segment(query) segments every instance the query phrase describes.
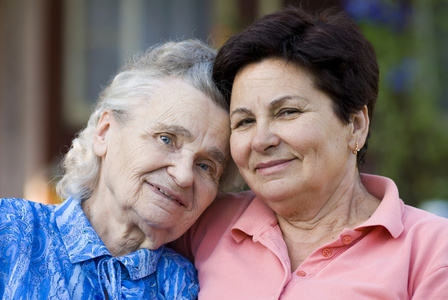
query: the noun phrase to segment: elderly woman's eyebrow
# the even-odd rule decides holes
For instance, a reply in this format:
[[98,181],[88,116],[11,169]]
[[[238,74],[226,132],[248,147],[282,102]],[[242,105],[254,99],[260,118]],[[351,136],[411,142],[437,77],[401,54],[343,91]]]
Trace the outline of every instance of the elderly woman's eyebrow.
[[165,132],[178,136],[181,136],[187,140],[187,141],[191,141],[193,138],[192,133],[186,128],[182,126],[178,125],[170,125],[162,123],[158,123],[155,130]]
[[213,147],[208,150],[207,151],[211,158],[218,163],[223,167],[225,166],[227,160],[226,156],[222,151],[215,147]]

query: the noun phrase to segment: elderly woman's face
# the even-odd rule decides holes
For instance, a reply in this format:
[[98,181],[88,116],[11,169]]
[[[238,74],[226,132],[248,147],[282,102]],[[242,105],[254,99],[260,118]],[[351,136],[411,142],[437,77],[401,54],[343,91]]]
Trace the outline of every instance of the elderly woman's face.
[[280,214],[294,213],[300,206],[295,197],[304,193],[312,194],[317,197],[322,196],[339,180],[344,176],[351,152],[348,146],[351,127],[342,123],[336,116],[332,108],[332,101],[328,96],[314,87],[312,77],[306,72],[292,63],[287,64],[281,59],[270,59],[257,63],[248,65],[238,72],[233,85],[230,110],[231,116],[231,153],[244,178],[253,191],[275,211]]
[[228,112],[219,107],[208,97],[184,81],[172,78],[163,80],[153,93],[150,100],[144,102],[132,113],[132,120],[126,122],[124,126],[117,123],[115,119],[109,115],[104,115],[99,124],[105,123],[108,127],[99,135],[104,137],[105,145],[95,145],[96,154],[102,157],[101,179],[104,183],[103,196],[111,198],[116,207],[107,208],[123,222],[131,227],[137,227],[148,237],[146,247],[155,248],[177,238],[187,230],[216,196],[220,177],[229,154],[229,127]]

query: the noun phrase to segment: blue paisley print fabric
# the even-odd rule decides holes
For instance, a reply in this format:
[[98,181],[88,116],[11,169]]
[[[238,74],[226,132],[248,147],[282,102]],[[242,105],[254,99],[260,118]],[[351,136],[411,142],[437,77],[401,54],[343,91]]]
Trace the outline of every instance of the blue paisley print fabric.
[[71,197],[59,205],[45,205],[20,199],[0,199],[0,294],[3,299],[196,299],[199,290],[196,271],[190,262],[169,248],[162,247],[155,251],[142,249],[122,257],[112,257],[82,211],[80,200]]

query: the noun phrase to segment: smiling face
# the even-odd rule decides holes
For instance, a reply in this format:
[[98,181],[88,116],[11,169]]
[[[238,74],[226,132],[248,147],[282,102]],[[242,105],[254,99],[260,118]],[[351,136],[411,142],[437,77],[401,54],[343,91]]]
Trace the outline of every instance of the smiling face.
[[343,124],[334,113],[331,99],[325,94],[314,87],[312,78],[308,73],[298,66],[279,59],[268,59],[261,62],[248,65],[238,72],[233,85],[231,100],[231,127],[232,131],[230,140],[232,156],[247,183],[254,192],[259,197],[278,214],[286,217],[308,208],[310,203],[303,203],[302,201],[316,201],[310,205],[319,207],[334,193],[337,186],[348,171],[355,169],[356,157],[350,152],[349,145],[353,126]]
[[109,205],[104,207],[105,214],[116,223],[125,224],[129,229],[144,233],[146,241],[142,244],[147,248],[154,249],[177,238],[187,230],[212,201],[217,193],[219,179],[229,155],[228,142],[230,132],[227,112],[213,103],[211,99],[184,81],[172,78],[161,81],[148,101],[143,101],[139,107],[131,112],[132,119],[122,125],[109,113],[103,114],[97,129],[97,138],[95,142],[95,153],[102,158],[100,181],[95,194],[96,199],[108,199]]

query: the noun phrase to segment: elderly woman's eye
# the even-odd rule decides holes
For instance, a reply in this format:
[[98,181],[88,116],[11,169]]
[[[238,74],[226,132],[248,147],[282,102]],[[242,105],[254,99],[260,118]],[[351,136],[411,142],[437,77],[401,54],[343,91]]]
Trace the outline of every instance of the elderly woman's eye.
[[216,170],[215,165],[211,162],[203,162],[201,163],[197,163],[197,166],[203,171],[207,174],[212,175],[210,176],[215,176]]
[[210,166],[206,164],[202,163],[199,163],[198,165],[202,170],[207,171],[210,169]]
[[160,139],[161,139],[163,143],[168,144],[172,143],[171,142],[171,138],[162,135],[161,137],[160,135]]

